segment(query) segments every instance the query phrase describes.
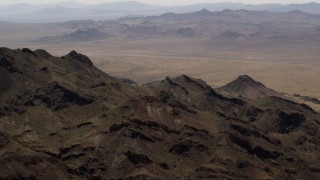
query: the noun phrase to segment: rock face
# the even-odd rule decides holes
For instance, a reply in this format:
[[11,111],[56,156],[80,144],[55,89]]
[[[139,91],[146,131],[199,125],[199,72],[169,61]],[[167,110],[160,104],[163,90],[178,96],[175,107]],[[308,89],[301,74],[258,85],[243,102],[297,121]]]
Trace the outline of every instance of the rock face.
[[[74,51],[61,58],[52,56],[44,50],[32,51],[28,49],[16,50],[1,48],[0,53],[1,60],[0,73],[0,162],[0,179],[44,179],[50,177],[57,179],[190,179],[317,179],[319,175],[320,116],[308,106],[291,101],[282,97],[274,97],[277,93],[247,76],[242,76],[222,89],[229,91],[228,97],[220,94],[220,90],[214,90],[203,81],[184,75],[174,78],[168,77],[163,81],[142,85],[129,83],[121,79],[111,77],[95,67],[89,58]],[[246,97],[244,95],[252,93],[255,95]]]

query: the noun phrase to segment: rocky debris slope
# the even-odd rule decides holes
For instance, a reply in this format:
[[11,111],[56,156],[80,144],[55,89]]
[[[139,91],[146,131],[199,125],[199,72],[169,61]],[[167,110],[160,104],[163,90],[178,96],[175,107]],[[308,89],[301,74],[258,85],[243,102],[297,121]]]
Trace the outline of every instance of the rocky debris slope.
[[265,96],[255,99],[248,99],[242,94],[250,94],[250,90],[256,96],[258,91],[246,88],[254,81],[254,87],[276,93],[247,76],[243,77],[246,81],[237,82],[239,95],[226,97],[210,87],[204,81],[184,75],[174,78],[168,77],[163,81],[142,85],[132,84],[110,76],[95,68],[89,58],[74,51],[63,57],[54,57],[44,50],[32,51],[28,49],[16,50],[1,48],[0,53],[0,158],[0,178],[7,179],[19,178],[26,179],[44,179],[48,177],[59,179],[73,178],[79,179],[223,179],[316,179],[320,174],[319,154],[320,134],[320,116],[309,106],[271,95]]

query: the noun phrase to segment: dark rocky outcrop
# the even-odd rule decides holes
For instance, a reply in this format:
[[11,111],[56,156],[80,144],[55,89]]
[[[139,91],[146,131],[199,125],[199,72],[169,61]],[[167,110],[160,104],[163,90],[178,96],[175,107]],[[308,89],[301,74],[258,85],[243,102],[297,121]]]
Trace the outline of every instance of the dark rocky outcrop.
[[278,125],[280,134],[281,133],[288,133],[299,127],[306,119],[304,115],[299,113],[294,113],[288,114],[284,112],[280,112],[278,119]]
[[141,154],[134,153],[130,151],[129,151],[126,153],[125,154],[130,162],[134,164],[135,165],[146,165],[152,163],[152,162],[149,158],[148,156]]
[[30,106],[34,106],[38,103],[40,102],[46,106],[47,107],[52,109],[53,110],[57,110],[68,107],[70,105],[77,105],[81,106],[90,104],[95,100],[91,98],[83,96],[62,86],[57,83],[52,83],[38,89],[32,92],[26,92],[23,94],[14,96],[7,101],[7,105],[8,104],[14,105],[10,107],[12,107],[13,111],[18,112],[23,111],[17,109],[23,109],[26,107]]
[[202,152],[208,151],[208,147],[200,143],[191,141],[192,140],[184,140],[180,142],[176,144],[175,144],[170,148],[169,152],[171,153],[175,153],[179,155],[186,156],[190,156],[188,155],[189,151],[193,150],[193,149],[197,151]]
[[17,67],[16,69],[15,63],[13,58],[4,54],[0,54],[0,67],[4,68],[8,71],[12,73],[17,72]]
[[268,158],[274,159],[280,156],[280,153],[275,151],[271,151],[264,148],[260,146],[253,146],[253,144],[249,141],[238,137],[233,135],[230,135],[230,138],[231,142],[232,142],[239,146],[245,150],[250,154],[255,155],[259,158],[262,159],[270,159]]
[[48,86],[42,88],[35,91],[34,100],[41,100],[46,106],[51,108],[58,109],[63,108],[63,105],[64,107],[66,103],[69,103],[82,106],[85,105],[92,103],[94,101],[92,98],[86,97],[83,96],[62,86],[57,83],[53,83],[53,84],[46,85]]

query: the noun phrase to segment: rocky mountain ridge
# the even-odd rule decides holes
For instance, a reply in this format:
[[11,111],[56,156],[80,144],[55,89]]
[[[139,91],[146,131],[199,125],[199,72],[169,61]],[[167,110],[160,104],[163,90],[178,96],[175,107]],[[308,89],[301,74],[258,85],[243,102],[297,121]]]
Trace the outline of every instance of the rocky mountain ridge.
[[[168,77],[162,81],[143,85],[127,83],[121,79],[114,78],[97,69],[88,57],[73,51],[62,57],[55,57],[43,50],[32,51],[28,49],[13,50],[6,48],[0,48],[0,163],[1,169],[0,178],[42,179],[49,177],[60,179],[70,178],[85,179],[219,179],[317,179],[320,173],[319,154],[319,137],[320,115],[307,105],[272,95],[249,99],[242,96],[222,95],[203,81],[184,75],[174,78]],[[239,82],[236,90],[241,92],[248,81],[253,88],[268,88],[247,76],[239,78],[247,80]],[[256,89],[248,89],[257,93]]]

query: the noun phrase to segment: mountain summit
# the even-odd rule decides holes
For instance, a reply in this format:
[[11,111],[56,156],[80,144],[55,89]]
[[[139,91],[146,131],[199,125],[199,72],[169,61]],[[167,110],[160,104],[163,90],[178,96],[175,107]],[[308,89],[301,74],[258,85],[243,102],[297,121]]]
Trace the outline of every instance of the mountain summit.
[[256,81],[249,76],[247,75],[242,75],[233,81],[222,87],[217,89],[220,92],[224,92],[234,97],[242,97],[250,99],[255,99],[269,97],[273,96],[277,96],[281,97],[282,95],[279,93],[273,90],[268,88],[264,85],[261,83]]

